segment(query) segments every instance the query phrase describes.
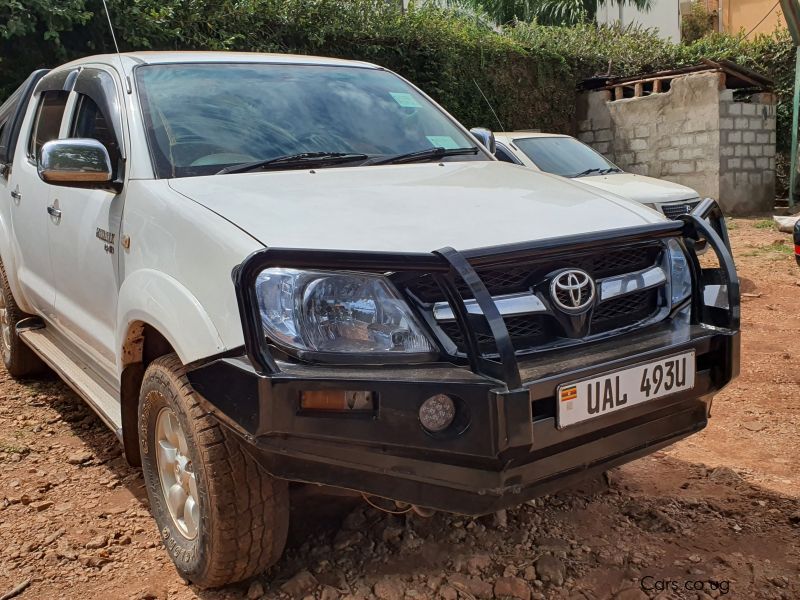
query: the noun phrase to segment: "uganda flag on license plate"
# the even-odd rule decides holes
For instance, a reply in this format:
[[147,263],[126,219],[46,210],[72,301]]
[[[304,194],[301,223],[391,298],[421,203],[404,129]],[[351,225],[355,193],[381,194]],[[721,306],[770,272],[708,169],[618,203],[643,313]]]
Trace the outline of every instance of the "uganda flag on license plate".
[[[560,402],[569,402],[577,398],[577,386],[571,386],[560,389]],[[569,411],[572,407],[571,403],[566,407]]]

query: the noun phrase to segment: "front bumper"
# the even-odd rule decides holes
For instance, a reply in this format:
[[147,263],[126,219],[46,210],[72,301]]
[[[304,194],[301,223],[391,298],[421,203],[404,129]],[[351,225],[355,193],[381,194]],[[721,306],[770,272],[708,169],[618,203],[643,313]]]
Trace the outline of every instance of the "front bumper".
[[[562,487],[574,480],[642,456],[705,427],[713,396],[739,373],[739,304],[738,283],[722,221],[715,206],[705,202],[699,207],[705,214],[686,216],[683,223],[662,224],[627,236],[673,235],[677,232],[706,239],[719,258],[720,269],[703,269],[694,261],[695,294],[687,306],[667,320],[607,340],[520,357],[516,356],[503,320],[464,255],[447,248],[430,256],[333,255],[271,250],[247,259],[236,275],[248,353],[190,366],[187,376],[206,409],[248,442],[248,448],[272,475],[289,480],[340,487],[444,511],[475,515],[488,513]],[[421,268],[451,270],[470,285],[495,337],[498,360],[470,354],[466,364],[451,360],[421,365],[362,365],[310,364],[272,353],[259,333],[257,308],[247,286],[264,266],[310,266],[327,259],[328,267],[385,271]],[[689,350],[695,350],[695,388],[633,406],[562,429],[556,426],[556,389],[561,385]],[[300,393],[315,390],[369,391],[377,398],[373,412],[327,414],[301,410]],[[460,427],[446,434],[431,435],[419,423],[419,408],[426,399],[440,393],[458,399]],[[505,257],[522,252],[549,252],[553,248],[541,245],[498,250]],[[455,294],[450,302],[455,312],[463,312],[463,301]],[[704,305],[703,298],[713,287],[716,304]],[[464,335],[472,336],[464,320]],[[700,217],[713,217],[710,224]]]
[[[368,369],[351,367],[323,368],[283,363],[280,376],[260,376],[246,357],[220,359],[188,373],[195,391],[208,402],[206,408],[250,442],[251,450],[271,474],[285,479],[340,487],[445,511],[474,515],[488,513],[558,489],[575,480],[644,455],[706,427],[713,395],[737,375],[739,362],[739,334],[670,323],[626,340],[618,338],[579,352],[567,351],[520,363],[524,379],[522,390],[499,390],[495,381],[449,365]],[[689,349],[696,351],[696,380],[694,389],[612,413],[559,431],[555,423],[555,397],[557,385]],[[366,415],[304,414],[299,407],[300,391],[319,389],[369,390],[378,395],[378,410]],[[462,399],[470,424],[461,435],[437,439],[428,434],[419,423],[418,410],[424,399],[441,392]]]

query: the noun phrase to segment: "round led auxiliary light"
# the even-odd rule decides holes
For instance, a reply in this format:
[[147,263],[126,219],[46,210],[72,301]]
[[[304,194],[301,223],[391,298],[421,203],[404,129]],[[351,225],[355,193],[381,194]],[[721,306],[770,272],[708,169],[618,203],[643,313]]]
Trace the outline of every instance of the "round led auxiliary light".
[[446,395],[442,394],[437,394],[425,400],[421,406],[419,412],[419,418],[422,425],[426,430],[434,433],[438,433],[446,429],[454,420],[456,413],[455,405],[452,399]]

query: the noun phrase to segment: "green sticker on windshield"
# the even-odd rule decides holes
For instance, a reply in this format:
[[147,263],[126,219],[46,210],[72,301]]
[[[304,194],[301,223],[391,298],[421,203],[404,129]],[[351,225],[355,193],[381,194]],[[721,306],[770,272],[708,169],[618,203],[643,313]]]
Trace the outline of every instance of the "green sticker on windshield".
[[429,142],[435,147],[439,147],[447,149],[454,149],[459,147],[453,138],[446,136],[426,136]]
[[390,92],[390,94],[399,106],[406,108],[418,108],[422,106],[412,95],[408,93]]

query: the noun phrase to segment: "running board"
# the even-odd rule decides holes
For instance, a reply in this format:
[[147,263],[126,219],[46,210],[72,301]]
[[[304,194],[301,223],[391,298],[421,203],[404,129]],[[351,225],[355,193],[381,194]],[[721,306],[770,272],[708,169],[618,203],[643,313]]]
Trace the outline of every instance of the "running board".
[[48,333],[47,328],[27,328],[22,330],[18,329],[18,334],[23,341],[27,345],[83,399],[117,435],[121,440],[122,432],[121,409],[119,400],[115,398],[102,386],[94,379],[88,367],[82,366],[71,356],[57,345]]

